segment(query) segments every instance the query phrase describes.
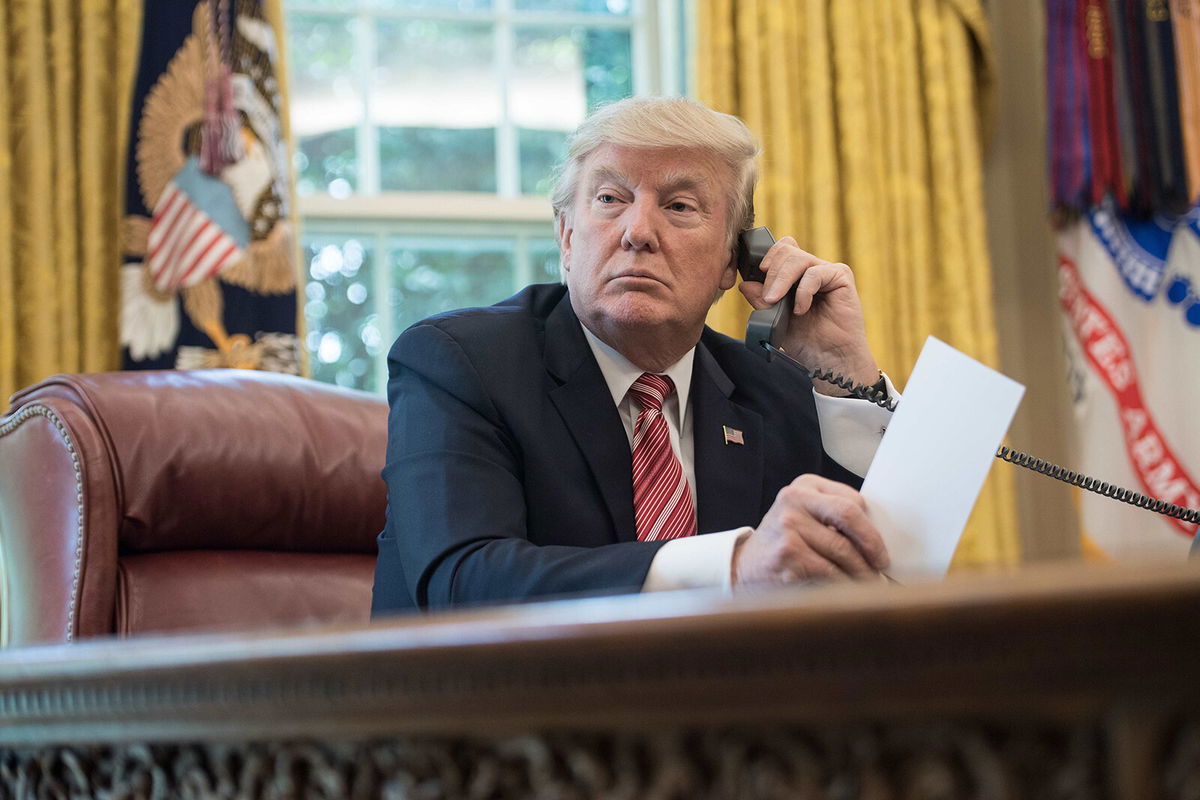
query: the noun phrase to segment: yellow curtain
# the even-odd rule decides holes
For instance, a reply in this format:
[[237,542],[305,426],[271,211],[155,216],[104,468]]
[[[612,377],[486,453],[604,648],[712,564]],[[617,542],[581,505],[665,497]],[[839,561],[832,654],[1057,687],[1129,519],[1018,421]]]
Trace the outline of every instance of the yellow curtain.
[[[911,0],[892,4],[859,0],[698,0],[697,88],[700,101],[740,117],[756,132],[763,144],[762,176],[755,200],[758,221],[779,235],[794,234],[801,246],[823,258],[852,265],[863,301],[868,335],[878,362],[902,386],[927,335],[933,334],[989,365],[998,364],[982,193],[981,141],[992,75],[987,24],[979,0]],[[1020,561],[1011,467],[993,469],[954,560],[956,566],[1009,565]],[[709,323],[740,339],[750,308],[735,290],[714,307]]]
[[[288,59],[286,16],[282,0],[263,0],[262,6],[264,17],[274,30],[279,44],[277,51],[276,75],[281,99],[279,112],[283,138],[287,149],[287,163],[293,165],[296,145],[292,133],[290,111],[290,65]],[[288,169],[289,197],[294,199],[290,204],[289,217],[292,231],[297,232],[293,237],[293,261],[297,270],[296,336],[299,342],[304,343],[307,323],[304,307],[304,289],[307,278],[307,271],[300,241],[301,223],[298,206],[294,200],[297,196],[296,173],[294,169]],[[300,374],[305,377],[311,377],[310,355],[306,347],[301,346],[299,350]]]
[[119,241],[129,109],[141,14],[140,3],[131,0],[14,0],[0,3],[0,239],[0,400],[16,389],[57,372],[114,369],[120,363],[117,336]]

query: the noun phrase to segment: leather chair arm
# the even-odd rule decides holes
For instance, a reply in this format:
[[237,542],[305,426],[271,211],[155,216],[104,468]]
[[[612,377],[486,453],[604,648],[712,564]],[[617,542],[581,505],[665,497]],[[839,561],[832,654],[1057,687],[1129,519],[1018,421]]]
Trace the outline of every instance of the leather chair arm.
[[116,578],[118,513],[111,452],[87,412],[63,398],[49,397],[18,404],[10,414],[0,418],[0,639],[6,645],[67,641],[112,631]]

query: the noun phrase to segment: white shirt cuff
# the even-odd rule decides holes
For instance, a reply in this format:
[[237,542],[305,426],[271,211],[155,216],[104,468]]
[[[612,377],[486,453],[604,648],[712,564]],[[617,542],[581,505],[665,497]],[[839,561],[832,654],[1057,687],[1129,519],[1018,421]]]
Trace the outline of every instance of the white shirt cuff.
[[731,592],[733,550],[738,541],[752,532],[750,526],[737,529],[671,540],[660,548],[651,563],[642,588],[643,592],[701,588],[719,588],[727,594]]
[[[893,413],[873,403],[852,397],[832,397],[813,391],[824,450],[838,464],[860,477],[865,476]],[[883,375],[889,398],[898,400],[900,396],[887,376]]]

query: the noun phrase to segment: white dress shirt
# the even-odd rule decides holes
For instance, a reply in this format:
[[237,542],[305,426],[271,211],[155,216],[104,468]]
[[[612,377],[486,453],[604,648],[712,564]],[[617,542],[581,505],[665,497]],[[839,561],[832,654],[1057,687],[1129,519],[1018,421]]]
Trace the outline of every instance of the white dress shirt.
[[[652,561],[642,591],[649,591],[709,587],[730,590],[734,544],[754,530],[750,526],[732,530],[674,539],[662,546]],[[865,475],[892,413],[859,399],[824,396],[814,391],[822,442],[826,453],[844,468],[860,476]],[[672,447],[679,459],[695,504],[694,443],[690,393],[695,347],[662,373],[671,378],[676,390],[664,402],[662,413],[668,425]],[[581,325],[613,398],[632,450],[634,426],[641,407],[629,393],[630,387],[644,372]],[[884,377],[890,397],[898,397],[889,379]]]

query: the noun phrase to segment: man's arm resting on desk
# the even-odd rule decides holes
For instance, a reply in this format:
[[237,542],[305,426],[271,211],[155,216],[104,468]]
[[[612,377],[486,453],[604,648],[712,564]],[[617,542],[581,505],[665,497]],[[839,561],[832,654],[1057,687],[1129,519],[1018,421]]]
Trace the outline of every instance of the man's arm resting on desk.
[[[748,527],[674,540],[666,544],[651,561],[642,592],[699,588],[717,588],[727,592],[731,591],[734,554],[737,548],[755,529]],[[859,476],[864,476],[877,449],[892,413],[872,403],[850,397],[831,397],[814,392],[822,439],[826,453],[839,464]],[[888,377],[883,375],[889,397],[900,397]]]

